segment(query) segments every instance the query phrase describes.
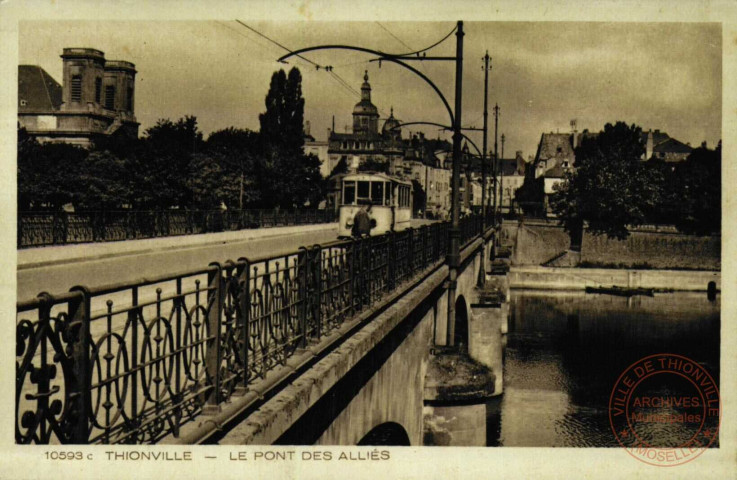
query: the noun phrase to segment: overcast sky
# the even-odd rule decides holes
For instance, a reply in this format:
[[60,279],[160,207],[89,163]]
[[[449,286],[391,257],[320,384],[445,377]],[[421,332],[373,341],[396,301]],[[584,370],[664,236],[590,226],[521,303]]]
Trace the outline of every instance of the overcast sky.
[[[483,83],[482,58],[487,48],[492,59],[489,105],[500,104],[499,135],[506,134],[505,157],[520,149],[525,156],[534,155],[541,133],[553,131],[569,132],[571,119],[577,119],[578,129],[600,130],[605,123],[621,120],[649,129],[661,129],[679,140],[697,145],[705,139],[712,148],[721,137],[722,44],[719,24],[689,23],[465,22],[464,46],[463,125],[482,127]],[[135,109],[142,133],[160,118],[176,119],[187,114],[196,116],[205,134],[231,126],[257,130],[272,72],[296,65],[302,70],[306,117],[317,140],[325,140],[334,115],[337,132],[352,124],[351,112],[359,97],[329,73],[296,58],[282,66],[275,60],[286,51],[234,21],[170,22],[78,22],[24,21],[19,24],[19,63],[40,65],[61,83],[62,62],[60,56],[64,47],[90,47],[104,51],[106,58],[134,62],[137,70]],[[439,40],[454,28],[456,22],[316,22],[286,23],[246,21],[249,26],[292,50],[320,44],[348,44],[395,53],[426,47]],[[304,55],[318,64],[327,65],[354,90],[359,92],[364,70],[369,70],[373,101],[384,118],[394,106],[395,116],[404,122],[429,121],[448,124],[448,116],[438,97],[420,78],[396,65],[369,63],[370,55],[341,51],[322,51]],[[411,63],[437,83],[452,106],[454,102],[454,65],[450,62],[415,62]],[[454,35],[427,55],[454,55]],[[493,116],[489,115],[489,149],[493,148]],[[435,138],[439,130],[425,127],[425,133]],[[472,136],[481,147],[481,133]]]

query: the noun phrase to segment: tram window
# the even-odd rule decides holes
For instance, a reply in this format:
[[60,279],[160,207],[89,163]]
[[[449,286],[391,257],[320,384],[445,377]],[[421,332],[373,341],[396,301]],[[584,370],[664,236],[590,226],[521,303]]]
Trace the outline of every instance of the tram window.
[[375,181],[371,183],[371,195],[372,203],[376,204],[381,205],[383,200],[384,195],[383,190],[384,186],[384,182],[379,182]]
[[346,181],[344,184],[344,193],[343,204],[353,204],[355,201],[355,181]]
[[390,206],[391,204],[391,184],[390,182],[386,182],[385,189],[385,205]]
[[366,204],[370,203],[370,187],[368,181],[357,181],[357,196],[359,204]]

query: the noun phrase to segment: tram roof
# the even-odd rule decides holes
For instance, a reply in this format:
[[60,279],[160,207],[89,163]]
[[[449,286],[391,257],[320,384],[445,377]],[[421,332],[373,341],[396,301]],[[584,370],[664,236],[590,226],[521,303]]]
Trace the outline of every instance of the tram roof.
[[364,181],[377,180],[390,181],[398,183],[407,184],[411,184],[411,182],[397,177],[387,175],[383,173],[369,172],[361,172],[359,173],[346,174],[342,179],[342,181]]

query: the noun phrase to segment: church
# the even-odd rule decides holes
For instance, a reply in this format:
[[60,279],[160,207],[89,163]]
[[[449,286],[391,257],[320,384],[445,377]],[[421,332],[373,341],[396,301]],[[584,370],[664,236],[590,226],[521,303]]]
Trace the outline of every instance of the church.
[[353,127],[350,133],[337,133],[334,129],[330,131],[328,141],[329,172],[332,172],[341,162],[349,169],[355,169],[363,165],[369,164],[394,175],[408,178],[412,176],[413,164],[418,162],[436,168],[446,168],[445,159],[452,150],[452,146],[446,140],[428,140],[422,133],[403,140],[400,123],[394,116],[393,108],[379,131],[379,111],[372,101],[368,74],[366,70],[361,88],[361,99],[354,107],[352,115],[353,119]]
[[338,201],[336,197],[341,176],[336,173],[361,169],[385,172],[404,179],[416,181],[425,193],[424,207],[426,211],[438,215],[449,210],[450,173],[452,154],[452,146],[448,141],[439,139],[429,139],[421,132],[402,139],[401,123],[394,117],[393,107],[389,116],[379,130],[380,118],[377,107],[372,103],[368,72],[364,73],[364,81],[361,87],[361,99],[354,107],[352,114],[353,124],[352,132],[340,133],[330,130],[328,137],[328,147],[329,171],[332,176],[328,204],[337,209]]
[[64,142],[86,147],[92,146],[95,141],[113,135],[123,135],[127,138],[137,138],[139,125],[134,114],[135,65],[127,61],[106,59],[102,51],[90,48],[64,48],[61,57],[63,61],[63,85],[61,85],[42,68],[35,65],[19,65],[18,76],[18,123],[40,142]]

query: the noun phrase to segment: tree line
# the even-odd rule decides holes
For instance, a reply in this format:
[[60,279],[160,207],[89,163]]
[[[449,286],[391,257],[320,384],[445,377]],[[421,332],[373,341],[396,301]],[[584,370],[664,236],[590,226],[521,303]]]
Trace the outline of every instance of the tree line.
[[132,139],[114,135],[97,142],[89,150],[63,143],[39,143],[22,128],[18,128],[18,210],[58,210],[70,203],[77,210],[110,210],[126,208],[145,210],[175,208],[206,209],[216,208],[224,204],[229,208],[316,208],[325,195],[325,182],[320,173],[320,161],[316,156],[303,154],[304,136],[303,132],[304,104],[301,88],[301,73],[293,67],[288,75],[282,69],[272,75],[264,113],[259,115],[260,132],[232,127],[213,132],[205,139],[195,116],[186,116],[175,121],[163,118],[145,131],[142,138]]
[[[721,141],[715,149],[708,149],[705,143],[693,150],[684,161],[668,162],[654,156],[646,161],[642,160],[646,147],[641,143],[642,129],[636,125],[617,122],[606,125],[601,133],[584,137],[575,151],[575,168],[565,173],[564,181],[555,186],[549,202],[552,210],[575,241],[584,227],[591,233],[621,239],[629,235],[629,227],[645,224],[668,224],[685,233],[706,235],[721,232]],[[517,192],[517,198],[524,206],[543,202],[543,176],[535,180],[534,171],[529,171],[523,186]]]

